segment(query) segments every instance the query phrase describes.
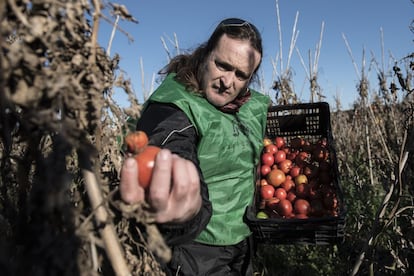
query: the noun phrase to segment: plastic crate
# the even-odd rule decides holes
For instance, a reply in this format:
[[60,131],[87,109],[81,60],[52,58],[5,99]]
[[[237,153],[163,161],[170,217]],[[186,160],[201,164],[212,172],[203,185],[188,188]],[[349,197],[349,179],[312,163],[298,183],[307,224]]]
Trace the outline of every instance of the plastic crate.
[[[266,136],[272,139],[278,136],[284,137],[288,143],[293,138],[299,136],[304,138],[310,142],[316,142],[322,137],[327,138],[329,147],[332,172],[333,184],[337,194],[338,202],[338,216],[310,217],[306,219],[288,218],[275,218],[261,219],[255,217],[258,210],[257,203],[259,196],[256,190],[254,205],[247,207],[245,219],[252,231],[254,240],[258,243],[279,244],[337,244],[343,242],[344,234],[346,207],[344,203],[342,190],[340,185],[338,168],[336,154],[333,137],[331,132],[329,103],[322,102],[318,103],[313,103],[273,106],[269,108],[267,122]],[[260,187],[260,175],[256,176],[256,187]]]

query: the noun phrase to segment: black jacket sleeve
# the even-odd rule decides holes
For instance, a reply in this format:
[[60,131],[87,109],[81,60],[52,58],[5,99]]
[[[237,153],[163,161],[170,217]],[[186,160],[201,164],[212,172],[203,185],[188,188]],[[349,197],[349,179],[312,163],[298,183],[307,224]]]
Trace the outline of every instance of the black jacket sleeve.
[[198,170],[200,178],[202,205],[201,209],[197,215],[189,221],[184,223],[176,224],[169,223],[165,224],[159,224],[159,228],[168,244],[173,245],[182,244],[195,238],[203,230],[210,220],[212,209],[208,194],[208,190],[199,166],[199,161],[197,155],[198,136],[195,128],[189,120],[185,113],[173,105],[157,103],[150,103],[142,114],[137,124],[137,130],[141,130],[146,132],[149,138],[149,144],[156,145],[165,148],[178,155],[193,162]]

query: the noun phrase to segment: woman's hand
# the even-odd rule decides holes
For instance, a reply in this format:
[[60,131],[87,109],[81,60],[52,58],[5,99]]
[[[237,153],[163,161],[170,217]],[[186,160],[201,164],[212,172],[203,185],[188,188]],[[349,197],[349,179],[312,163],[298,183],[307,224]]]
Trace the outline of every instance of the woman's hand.
[[173,222],[177,223],[187,221],[196,215],[200,209],[202,204],[202,199],[200,193],[200,181],[197,169],[194,164],[190,161],[173,154],[168,149],[162,149],[158,154],[156,159],[149,190],[146,194],[143,188],[138,184],[138,170],[136,162],[134,158],[128,157],[124,162],[121,172],[120,189],[121,199],[130,204],[139,203],[146,199],[155,214],[155,218],[158,223],[162,223]]

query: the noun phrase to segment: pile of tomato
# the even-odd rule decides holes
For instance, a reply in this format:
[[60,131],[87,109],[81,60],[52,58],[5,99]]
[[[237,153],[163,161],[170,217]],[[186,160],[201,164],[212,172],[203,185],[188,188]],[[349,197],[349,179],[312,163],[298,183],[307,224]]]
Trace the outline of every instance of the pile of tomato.
[[292,137],[288,143],[284,137],[277,137],[273,139],[267,138],[264,139],[264,147],[261,155],[260,176],[260,182],[257,186],[259,194],[257,218],[293,218],[306,219],[311,217],[334,216],[338,216],[338,199],[333,180],[333,171],[329,147],[327,139],[322,137],[315,142],[310,142],[301,137]]

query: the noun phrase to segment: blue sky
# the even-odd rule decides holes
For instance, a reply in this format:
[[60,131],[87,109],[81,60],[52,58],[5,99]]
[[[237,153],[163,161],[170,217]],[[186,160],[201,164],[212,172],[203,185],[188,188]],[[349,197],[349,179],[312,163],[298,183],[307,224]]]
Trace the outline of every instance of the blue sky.
[[[143,90],[150,91],[153,75],[168,62],[167,53],[161,41],[162,36],[173,55],[175,46],[167,40],[177,38],[179,46],[182,50],[192,50],[207,39],[219,21],[227,17],[238,17],[251,21],[262,33],[264,52],[262,67],[264,82],[264,92],[274,96],[271,87],[275,79],[274,62],[277,62],[277,74],[286,69],[289,47],[296,15],[298,13],[296,46],[302,57],[308,72],[309,68],[309,51],[313,57],[320,37],[322,22],[324,29],[317,71],[319,84],[327,101],[333,105],[334,97],[339,96],[343,108],[349,107],[358,97],[355,87],[359,80],[343,37],[347,39],[360,75],[362,63],[362,53],[365,48],[366,73],[371,81],[371,88],[376,89],[376,67],[369,62],[374,59],[386,72],[390,72],[395,58],[398,60],[414,51],[414,35],[408,27],[414,18],[414,4],[409,0],[278,0],[282,37],[282,51],[279,46],[280,41],[277,20],[276,0],[210,0],[206,1],[188,0],[125,0],[115,2],[126,5],[131,14],[138,20],[138,24],[120,20],[120,27],[135,39],[132,43],[122,32],[116,32],[111,49],[111,55],[118,53],[121,57],[120,66],[131,80],[138,99],[143,102]],[[293,73],[294,87],[302,102],[310,101],[308,76],[296,49],[291,56],[290,67]],[[102,46],[107,47],[112,29],[110,25],[102,21],[99,39]],[[116,91],[115,98],[121,106],[128,106],[122,91]],[[382,58],[381,29],[384,43],[384,63]],[[140,61],[142,59],[144,76],[142,76]],[[282,69],[278,56],[282,53]],[[142,82],[144,78],[144,89]]]

